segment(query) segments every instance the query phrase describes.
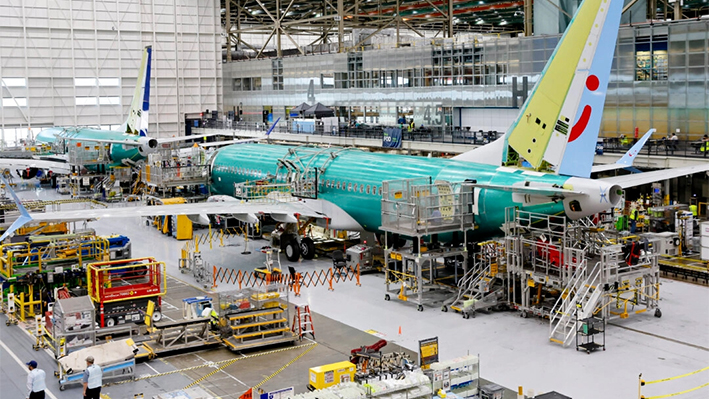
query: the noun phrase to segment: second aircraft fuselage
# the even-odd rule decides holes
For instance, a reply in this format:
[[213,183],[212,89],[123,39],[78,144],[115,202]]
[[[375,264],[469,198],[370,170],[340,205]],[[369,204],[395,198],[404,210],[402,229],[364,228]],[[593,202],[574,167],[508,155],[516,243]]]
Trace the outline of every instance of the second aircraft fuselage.
[[[60,127],[55,127],[42,130],[37,135],[35,139],[39,144],[52,144],[59,140],[63,139],[67,152],[70,146],[96,147],[102,144],[92,140],[119,141],[138,141],[140,136],[115,131],[95,129],[83,127],[72,127],[68,128]],[[123,166],[126,159],[136,162],[145,158],[137,146],[125,146],[121,144],[110,144],[110,149],[109,154],[111,162],[105,166],[112,167]],[[88,139],[93,141],[84,141]]]

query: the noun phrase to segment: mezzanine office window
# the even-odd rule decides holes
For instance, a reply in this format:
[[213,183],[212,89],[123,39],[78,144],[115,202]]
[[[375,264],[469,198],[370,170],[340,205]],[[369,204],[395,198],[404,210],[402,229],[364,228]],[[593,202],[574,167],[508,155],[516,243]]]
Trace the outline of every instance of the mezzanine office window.
[[667,36],[649,36],[647,37],[637,37],[635,44],[635,55],[636,59],[635,78],[636,81],[659,81],[668,79],[668,51]]

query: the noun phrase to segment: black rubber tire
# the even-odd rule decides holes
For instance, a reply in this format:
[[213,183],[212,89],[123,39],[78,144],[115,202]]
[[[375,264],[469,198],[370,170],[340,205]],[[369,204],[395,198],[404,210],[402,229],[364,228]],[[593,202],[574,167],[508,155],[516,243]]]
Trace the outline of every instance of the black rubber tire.
[[661,318],[662,317],[662,313],[660,309],[658,307],[655,311],[654,316],[658,318]]
[[300,253],[303,259],[310,260],[314,259],[315,255],[315,245],[312,239],[308,237],[301,238],[300,247]]
[[152,316],[152,321],[155,322],[159,322],[162,318],[162,313],[160,309],[155,309]]
[[106,321],[106,327],[114,327],[116,324],[116,320],[113,318],[108,318]]
[[417,307],[417,311],[422,312],[423,312],[424,308],[423,305],[418,305]]
[[385,298],[384,296],[385,301],[390,301],[390,296],[389,294],[385,294]]
[[443,305],[441,310],[443,311],[441,312],[448,312],[448,307],[445,305]]
[[287,260],[291,262],[297,262],[300,257],[300,247],[298,241],[295,239],[290,239],[286,244],[284,250]]
[[463,318],[465,319],[469,319],[470,315],[466,312],[463,313]]

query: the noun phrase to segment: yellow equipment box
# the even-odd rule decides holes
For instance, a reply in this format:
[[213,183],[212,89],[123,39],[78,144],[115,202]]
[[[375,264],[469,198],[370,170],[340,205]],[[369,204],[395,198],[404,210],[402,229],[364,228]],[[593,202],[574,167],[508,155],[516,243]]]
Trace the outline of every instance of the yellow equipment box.
[[356,369],[355,365],[348,361],[344,361],[315,367],[309,369],[309,388],[315,390],[322,389],[341,383],[354,381],[354,376]]

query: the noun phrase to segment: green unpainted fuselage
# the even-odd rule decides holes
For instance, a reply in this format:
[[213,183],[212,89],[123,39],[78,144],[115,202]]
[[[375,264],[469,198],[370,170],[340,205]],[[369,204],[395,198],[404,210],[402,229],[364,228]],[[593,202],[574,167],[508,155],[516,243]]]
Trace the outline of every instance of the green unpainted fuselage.
[[[64,138],[66,148],[80,144],[86,146],[95,146],[101,144],[94,141],[89,142],[87,141],[82,142],[83,139],[114,141],[138,141],[140,136],[119,131],[115,131],[76,127],[67,128],[59,127],[55,127],[42,130],[37,135],[35,139],[39,144],[51,144],[60,139]],[[105,166],[109,167],[124,166],[123,160],[128,159],[135,162],[139,161],[145,158],[135,146],[126,146],[119,144],[110,144],[110,155],[111,162]],[[89,169],[94,165],[89,165]]]
[[[300,155],[304,165],[309,162],[309,166],[319,168],[326,163],[325,171],[319,174],[318,199],[330,201],[341,208],[369,231],[377,231],[381,224],[381,197],[379,189],[383,181],[427,177],[432,181],[441,180],[452,182],[461,182],[467,179],[474,179],[480,184],[511,185],[516,182],[531,181],[563,185],[568,177],[550,174],[528,173],[524,171],[446,159],[364,152],[359,150],[337,148],[310,150],[320,154],[305,158],[301,147],[259,144],[243,144],[226,147],[218,151],[212,161],[211,189],[213,194],[234,195],[234,184],[266,178],[269,174],[276,177],[276,182],[285,182],[284,169],[278,166],[278,159],[290,160],[299,165],[296,159]],[[498,190],[482,190],[477,201],[478,213],[475,217],[477,226],[476,235],[498,234],[505,217],[505,207],[516,206],[520,209],[552,215],[565,213],[562,201],[526,206],[513,202],[512,193]],[[328,181],[341,183],[334,187],[326,185]],[[353,190],[355,183],[359,189]]]

